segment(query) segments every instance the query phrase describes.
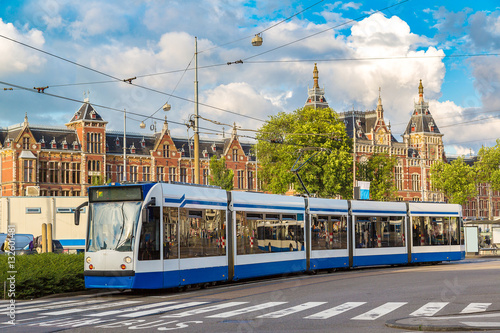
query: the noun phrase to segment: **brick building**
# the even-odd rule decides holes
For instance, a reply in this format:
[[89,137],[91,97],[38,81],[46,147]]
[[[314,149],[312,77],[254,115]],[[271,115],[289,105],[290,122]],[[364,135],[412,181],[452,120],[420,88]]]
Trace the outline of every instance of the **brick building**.
[[[380,90],[376,110],[358,111],[354,110],[340,113],[340,119],[344,122],[348,135],[353,139],[355,160],[359,163],[366,163],[371,155],[375,153],[386,153],[391,156],[395,156],[397,160],[394,177],[398,193],[397,201],[443,201],[445,197],[440,193],[431,189],[429,171],[432,165],[438,161],[445,159],[442,136],[430,112],[428,102],[425,102],[422,81],[418,87],[419,98],[418,102],[414,102],[413,111],[403,136],[403,142],[398,142],[392,133],[390,124],[384,118],[384,112]],[[320,89],[318,83],[318,70],[315,63],[313,74],[314,84],[313,89],[308,89],[308,99],[305,106],[322,108],[329,107],[324,96],[324,89]]]
[[[122,183],[126,169],[126,181],[161,181],[194,182],[193,140],[171,137],[166,120],[161,131],[150,135],[126,133],[125,139],[122,131],[106,131],[107,123],[86,99],[65,127],[31,126],[26,115],[23,123],[0,129],[0,196],[13,196],[37,195],[46,196],[85,196],[87,188],[95,179]],[[250,154],[251,144],[239,142],[236,130],[228,138],[213,140],[200,140],[200,182],[208,185],[209,173],[209,159],[214,155],[225,156],[227,167],[235,171],[234,189],[255,190],[256,182],[256,158]],[[125,151],[126,163],[124,164],[124,138],[126,143]]]

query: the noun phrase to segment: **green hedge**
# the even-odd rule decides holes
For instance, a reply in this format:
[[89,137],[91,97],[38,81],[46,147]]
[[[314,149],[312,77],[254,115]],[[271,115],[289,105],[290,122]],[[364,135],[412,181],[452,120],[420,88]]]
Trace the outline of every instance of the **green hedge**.
[[[85,289],[83,273],[84,269],[84,254],[65,254],[43,253],[45,254],[25,255],[19,255],[15,256],[15,279],[15,299],[29,299],[58,293],[79,291]],[[6,279],[11,275],[6,272],[13,270],[8,267],[8,255],[0,255],[0,278],[2,294],[3,298],[3,289],[4,281],[7,281],[7,295],[9,288],[9,281]]]

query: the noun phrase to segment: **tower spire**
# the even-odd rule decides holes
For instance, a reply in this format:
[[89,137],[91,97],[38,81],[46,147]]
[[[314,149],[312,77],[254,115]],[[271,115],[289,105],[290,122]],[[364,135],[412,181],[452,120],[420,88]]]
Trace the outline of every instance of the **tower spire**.
[[424,101],[423,96],[423,88],[424,88],[422,84],[422,80],[420,78],[420,83],[418,88],[419,90],[419,102],[421,105]]
[[318,72],[319,73],[317,68],[317,64],[316,62],[314,67],[313,74],[314,84],[313,88],[319,88],[318,80],[319,78]]

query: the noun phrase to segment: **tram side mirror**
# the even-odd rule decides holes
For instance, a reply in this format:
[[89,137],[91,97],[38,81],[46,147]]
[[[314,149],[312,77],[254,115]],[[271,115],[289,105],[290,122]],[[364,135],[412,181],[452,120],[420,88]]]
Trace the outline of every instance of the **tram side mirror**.
[[83,207],[88,206],[88,202],[87,202],[82,203],[82,204],[75,208],[74,215],[74,223],[75,225],[79,225],[80,219],[80,211]]
[[142,210],[142,223],[147,223],[152,219],[148,217],[152,212],[152,210],[148,208],[151,206],[154,206],[156,203],[156,198],[154,197],[152,197],[146,204]]

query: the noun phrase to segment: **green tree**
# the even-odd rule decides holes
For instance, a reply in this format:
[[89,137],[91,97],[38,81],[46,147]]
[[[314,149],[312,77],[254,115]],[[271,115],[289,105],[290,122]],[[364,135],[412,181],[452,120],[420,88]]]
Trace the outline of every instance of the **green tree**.
[[216,155],[211,157],[209,166],[210,170],[210,177],[209,181],[210,185],[220,186],[221,188],[229,191],[233,189],[234,185],[233,178],[234,180],[234,174],[233,170],[229,170],[226,165],[225,157],[218,159]]
[[331,197],[339,194],[345,198],[352,198],[352,168],[351,141],[347,135],[343,122],[339,120],[338,114],[330,109],[316,109],[309,107],[298,109],[291,113],[282,112],[272,117],[259,131],[257,137],[259,141],[254,148],[257,152],[260,170],[259,175],[265,190],[275,193],[285,193],[292,183],[296,192],[305,193],[296,176],[290,171],[296,162],[298,166],[307,161],[299,172],[300,176],[309,192],[322,197]]
[[440,161],[433,165],[430,170],[430,177],[433,188],[443,193],[450,203],[454,203],[463,205],[469,198],[475,196],[477,193],[475,184],[476,174],[474,168],[466,164],[462,158],[459,158],[449,163],[450,164]]
[[394,182],[394,169],[397,162],[396,158],[385,153],[376,153],[370,157],[365,166],[360,165],[359,172],[362,180],[363,174],[366,179],[363,180],[370,181],[370,196],[371,200],[386,201],[395,200],[397,189]]
[[477,171],[478,179],[477,177],[478,182],[490,184],[492,190],[500,190],[500,139],[497,139],[495,147],[483,147],[479,150],[478,157],[478,161],[474,165]]

